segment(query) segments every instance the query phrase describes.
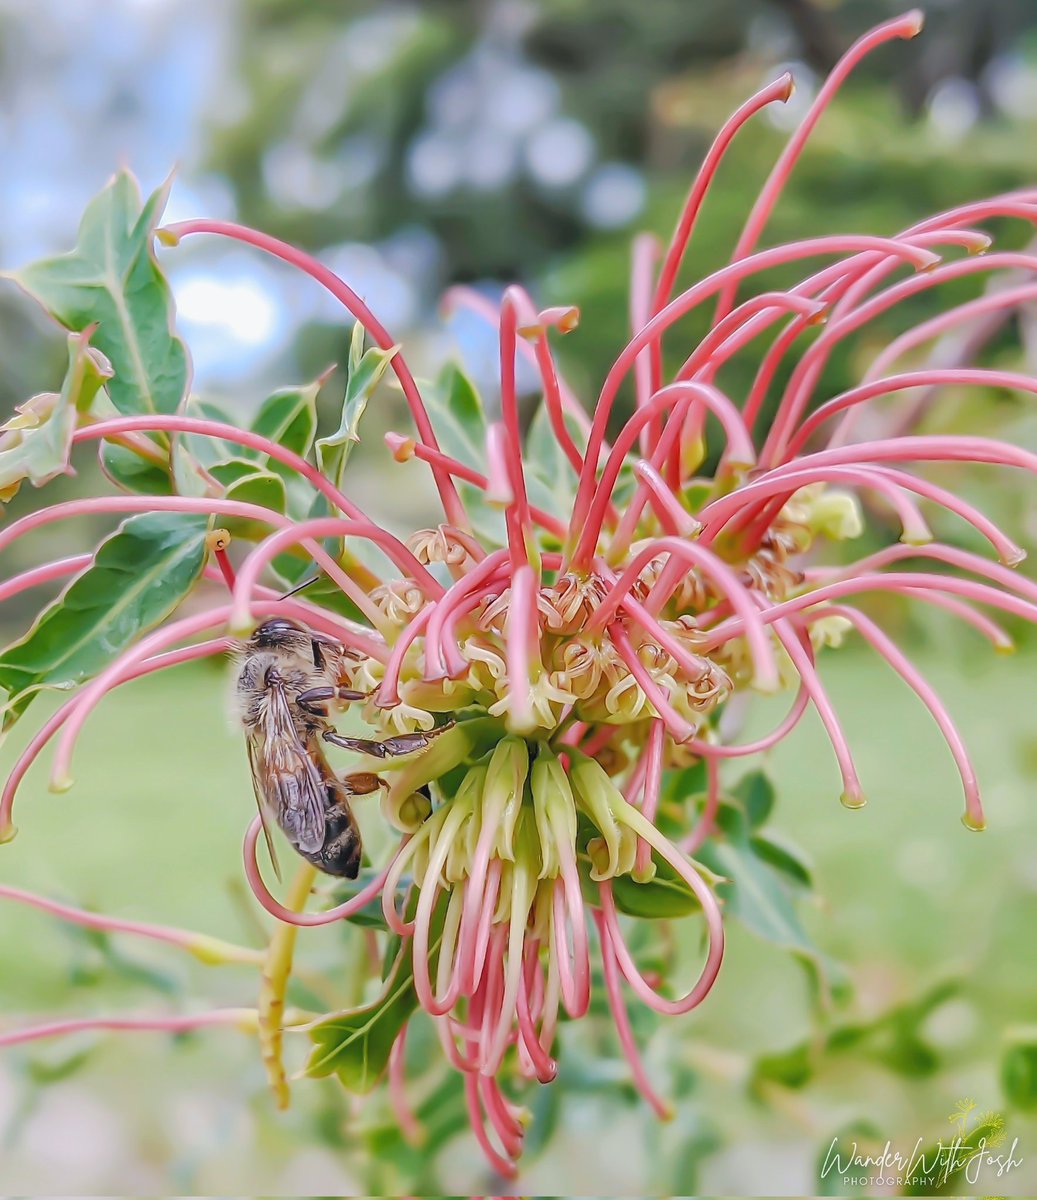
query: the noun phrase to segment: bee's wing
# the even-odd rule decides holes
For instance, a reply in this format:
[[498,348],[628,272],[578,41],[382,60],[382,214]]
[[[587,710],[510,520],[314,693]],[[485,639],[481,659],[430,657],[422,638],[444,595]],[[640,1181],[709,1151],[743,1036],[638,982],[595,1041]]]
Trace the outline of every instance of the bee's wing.
[[321,773],[311,754],[300,739],[293,720],[291,708],[283,687],[274,683],[267,692],[263,729],[264,735],[262,755],[264,769],[262,773],[263,797],[287,837],[302,853],[315,853],[323,847],[326,829],[326,787]]
[[251,775],[264,837],[268,852],[276,877],[280,881],[282,877],[273,839],[268,822],[268,802],[266,798],[266,786],[262,760],[262,752],[258,743],[258,739],[253,736],[247,736],[246,743]]

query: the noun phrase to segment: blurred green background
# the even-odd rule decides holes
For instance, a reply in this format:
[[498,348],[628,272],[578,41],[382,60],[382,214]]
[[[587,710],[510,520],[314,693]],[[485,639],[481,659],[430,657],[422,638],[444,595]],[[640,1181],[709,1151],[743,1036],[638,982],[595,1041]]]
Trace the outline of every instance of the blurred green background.
[[[787,109],[756,118],[725,163],[685,269],[688,279],[725,260],[762,179],[826,69],[859,31],[904,7],[871,0],[507,0],[418,4],[192,0],[0,1],[0,260],[6,267],[70,246],[84,202],[124,162],[151,188],[177,165],[169,216],[234,216],[317,251],[366,298],[424,375],[459,354],[493,403],[494,338],[476,319],[440,319],[435,302],[446,285],[468,282],[492,297],[517,277],[543,302],[577,302],[583,322],[559,349],[572,384],[590,399],[625,338],[630,237],[643,228],[667,237],[692,174],[721,120],[747,95],[790,64],[799,86]],[[1005,663],[958,626],[873,605],[940,688],[964,728],[985,785],[990,830],[977,838],[958,825],[959,784],[926,714],[887,671],[852,644],[822,664],[859,757],[871,805],[857,814],[839,808],[836,770],[813,718],[771,757],[779,797],[774,821],[814,862],[821,901],[807,915],[816,944],[847,965],[857,996],[841,1019],[865,1021],[948,983],[945,1000],[910,1026],[932,1055],[903,1056],[892,1024],[851,1053],[824,1053],[806,1087],[759,1059],[796,1047],[815,1030],[806,978],[786,953],[734,927],[718,989],[699,1013],[678,1021],[638,1021],[652,1077],[676,1099],[677,1119],[661,1128],[634,1095],[606,1021],[566,1033],[561,1080],[534,1098],[537,1121],[519,1189],[525,1193],[816,1193],[816,1157],[839,1130],[859,1128],[900,1145],[946,1136],[959,1098],[1004,1111],[1025,1165],[990,1187],[1006,1195],[1037,1192],[1037,1120],[1005,1105],[998,1070],[1007,1041],[1037,1016],[1037,836],[1029,798],[1037,772],[1032,697],[1037,645]],[[359,1114],[333,1083],[298,1083],[290,1113],[275,1114],[252,1042],[233,1033],[176,1040],[146,1035],[46,1045],[0,1056],[0,1184],[6,1192],[291,1194],[389,1190],[496,1191],[469,1136],[379,1163],[360,1132],[380,1102]],[[239,835],[253,808],[242,750],[226,716],[224,670],[182,667],[174,678],[128,686],[89,722],[70,795],[51,797],[39,770],[22,787],[18,840],[0,852],[0,879],[111,912],[255,940],[254,916],[240,894]],[[928,5],[924,37],[885,48],[863,66],[819,127],[766,234],[768,242],[831,230],[888,233],[951,204],[1037,181],[1037,9],[1025,0],[944,0]],[[311,378],[346,354],[342,317],[313,286],[243,250],[200,241],[167,257],[199,393],[251,408],[275,387]],[[12,905],[0,921],[0,1020],[176,1005],[191,996],[250,1004],[252,973],[185,968],[172,951],[86,938]],[[0,290],[0,412],[58,381],[63,341],[10,286]],[[366,507],[402,531],[421,523],[428,482],[418,469],[393,475],[378,434],[406,423],[397,395],[384,388],[351,483]],[[1022,400],[947,396],[935,420],[1037,446],[1037,425]],[[978,290],[980,280],[878,322],[833,360],[826,395],[860,374],[886,335]],[[1032,493],[983,473],[965,482],[991,514],[1032,547],[1037,529]],[[105,527],[76,522],[5,555],[0,574],[93,544]],[[1037,368],[1033,319],[1019,314],[995,333],[987,354],[1001,364]],[[97,485],[88,457],[75,478],[19,495],[9,514]],[[335,959],[340,936],[330,929],[304,934],[302,958]],[[43,700],[0,750],[2,772],[48,710]],[[0,610],[0,634],[13,637],[31,617],[37,594]],[[1004,225],[1003,244],[1025,245],[1026,230]]]

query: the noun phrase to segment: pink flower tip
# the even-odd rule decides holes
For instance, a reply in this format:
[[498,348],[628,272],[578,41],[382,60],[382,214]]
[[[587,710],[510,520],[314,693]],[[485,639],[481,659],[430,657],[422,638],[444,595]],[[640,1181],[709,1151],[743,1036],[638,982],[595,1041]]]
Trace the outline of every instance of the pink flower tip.
[[486,438],[487,486],[485,492],[485,500],[492,506],[503,509],[514,503],[515,495],[509,472],[509,453],[508,436],[503,423],[498,422],[488,428]]
[[540,311],[535,321],[528,321],[518,325],[516,332],[526,340],[533,340],[539,337],[549,328],[556,328],[562,334],[569,333],[579,325],[580,309],[575,306],[557,306]]
[[385,434],[384,440],[392,453],[395,460],[402,463],[408,461],[414,457],[416,444],[414,439],[390,431]]
[[48,786],[48,790],[53,793],[58,794],[64,794],[72,789],[74,782],[73,776],[66,774],[56,774],[49,779]]
[[840,802],[844,808],[851,810],[858,810],[864,808],[867,803],[866,797],[858,790],[856,791],[844,791],[840,796]]
[[16,826],[8,820],[7,822],[0,826],[0,846],[13,841],[18,831]]
[[914,9],[903,15],[901,19],[903,31],[902,35],[906,38],[912,38],[918,35],[922,31],[925,21],[925,17],[924,12],[920,9]]
[[923,251],[918,252],[916,259],[916,270],[922,273],[930,272],[936,268],[943,261],[940,255],[930,251]]
[[540,320],[543,324],[557,328],[560,333],[565,334],[571,332],[578,327],[580,316],[580,310],[578,306],[569,305],[547,308],[540,313]]
[[756,691],[766,695],[777,694],[781,689],[781,680],[776,666],[773,660],[768,660],[758,666],[751,682]]
[[784,85],[782,90],[778,92],[776,97],[780,102],[785,103],[791,98],[795,91],[795,80],[791,71],[786,71],[780,76],[776,82]]
[[973,832],[983,832],[986,828],[986,821],[982,814],[976,815],[966,810],[961,816],[961,820],[966,829]]
[[254,631],[258,624],[250,612],[247,599],[243,605],[234,609],[229,615],[227,627],[229,635],[237,639],[247,639]]
[[171,228],[161,227],[156,230],[155,235],[159,243],[165,246],[172,247],[176,247],[181,240],[179,234],[175,233]]
[[1002,563],[1007,566],[1013,568],[1018,566],[1024,561],[1027,556],[1027,552],[1021,547],[1015,546],[1012,550],[1004,555],[1001,559]]
[[899,540],[901,543],[912,546],[921,546],[930,544],[934,541],[934,537],[931,531],[920,529],[914,532],[907,530],[904,531]]

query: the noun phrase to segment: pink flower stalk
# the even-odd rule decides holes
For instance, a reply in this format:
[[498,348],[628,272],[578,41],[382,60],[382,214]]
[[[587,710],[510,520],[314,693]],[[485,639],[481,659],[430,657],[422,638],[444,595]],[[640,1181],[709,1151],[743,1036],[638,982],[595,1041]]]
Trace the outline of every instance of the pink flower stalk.
[[[632,257],[631,331],[587,416],[555,363],[551,337],[575,327],[575,308],[538,309],[522,288],[507,288],[498,310],[460,288],[449,296],[499,325],[501,419],[479,430],[483,469],[454,457],[437,442],[434,416],[398,346],[348,285],[310,256],[269,236],[222,221],[191,220],[161,231],[167,245],[200,232],[240,240],[295,265],[338,298],[386,355],[408,402],[416,432],[387,435],[396,461],[427,464],[443,503],[443,521],[400,542],[307,459],[255,433],[207,419],[148,414],[81,423],[71,442],[160,434],[222,439],[264,454],[294,471],[326,501],[326,514],[299,521],[223,495],[97,498],[44,508],[0,531],[0,548],[53,520],[88,512],[179,512],[248,519],[272,530],[235,566],[221,543],[207,576],[224,582],[231,599],[161,625],[116,657],[47,722],[15,765],[0,802],[0,840],[11,836],[13,796],[29,765],[56,734],[53,786],[67,786],[75,737],[108,690],[134,677],[225,649],[225,640],[192,641],[202,634],[248,631],[261,616],[284,613],[338,638],[351,653],[347,688],[365,694],[361,715],[378,737],[440,729],[423,753],[373,763],[386,777],[380,812],[400,837],[390,857],[352,897],[321,912],[299,912],[270,893],[257,861],[258,819],[245,835],[245,875],[261,906],[279,922],[300,928],[350,919],[379,897],[386,928],[401,940],[416,1008],[432,1019],[448,1062],[461,1073],[474,1132],[490,1163],[505,1176],[516,1172],[527,1116],[512,1097],[516,1079],[547,1083],[558,1073],[558,1024],[587,1013],[597,962],[617,1035],[637,1087],[660,1117],[671,1111],[644,1069],[627,1014],[627,993],[664,1016],[683,1017],[707,997],[722,962],[725,930],[713,882],[689,856],[718,835],[723,761],[761,753],[788,735],[813,704],[831,741],[848,808],[865,803],[851,751],[819,672],[819,652],[855,629],[918,696],[937,724],[962,778],[968,828],[984,828],[979,786],[963,740],[939,697],[887,635],[848,599],[875,590],[937,605],[1007,650],[1010,637],[982,608],[1037,621],[1037,586],[1012,573],[1024,552],[975,506],[916,472],[935,462],[989,463],[1037,471],[1037,456],[991,439],[944,434],[851,441],[851,417],[873,401],[927,387],[996,387],[1033,395],[1037,379],[1020,372],[966,366],[893,370],[909,353],[973,317],[1033,298],[1028,284],[965,303],[900,333],[876,358],[861,385],[829,398],[823,372],[835,345],[925,290],[980,272],[1037,269],[1037,255],[984,252],[991,239],[971,226],[999,217],[1036,220],[1037,189],[958,207],[890,237],[839,234],[757,250],[766,222],[817,120],[855,64],[875,47],[919,32],[921,17],[912,12],[860,38],[833,71],[766,182],[728,265],[674,295],[682,260],[715,172],[738,128],[767,105],[788,99],[792,80],[783,75],[737,110],[706,157],[667,247],[639,238]],[[703,963],[675,999],[643,974],[627,941],[626,916],[663,872],[706,935]],[[518,354],[535,366],[549,427],[575,498],[566,512],[533,504],[535,467],[524,448],[515,373]],[[263,583],[279,555],[301,549],[359,610],[358,622],[302,597],[283,599]],[[791,691],[789,713],[770,733],[748,743],[728,740],[717,718],[735,693]],[[903,544],[851,562],[843,549],[863,528],[857,493],[875,496],[900,522]],[[1000,562],[935,542],[925,513],[935,506],[963,520],[988,541]],[[722,367],[763,334],[772,338],[746,395],[724,392]],[[388,1061],[390,1099],[409,1138],[420,1136],[405,1094],[405,1020]],[[706,795],[662,813],[666,772],[704,762]],[[715,305],[710,329],[696,346],[674,346],[680,366],[667,381],[666,353],[678,320],[707,304]],[[739,303],[738,290],[778,266],[830,259],[785,291],[766,283]],[[0,599],[81,569],[82,558],[46,564],[0,585]],[[328,550],[329,539],[374,544],[388,565],[383,574]],[[637,406],[609,446],[605,428],[628,374]],[[480,511],[503,514],[503,536],[495,543],[476,531],[474,490]],[[76,921],[83,914],[0,890]],[[767,399],[777,404],[768,432],[756,434]],[[907,569],[907,558],[931,558],[942,570]],[[723,440],[709,459],[705,439],[716,427]],[[783,365],[793,368],[784,389],[774,387]]]

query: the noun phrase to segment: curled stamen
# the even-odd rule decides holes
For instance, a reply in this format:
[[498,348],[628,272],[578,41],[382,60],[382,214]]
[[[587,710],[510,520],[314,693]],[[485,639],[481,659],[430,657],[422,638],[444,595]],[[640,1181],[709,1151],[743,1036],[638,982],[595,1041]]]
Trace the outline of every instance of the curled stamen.
[[[370,334],[375,343],[384,351],[394,350],[389,365],[396,375],[404,392],[414,421],[422,440],[435,449],[438,445],[428,414],[412,374],[390,335],[356,293],[331,270],[300,250],[276,238],[228,221],[195,219],[171,224],[162,230],[162,239],[175,241],[197,233],[221,235],[252,245],[299,268],[317,281],[345,306]],[[449,477],[434,468],[436,482],[447,518],[453,524],[463,527],[468,526],[464,509]]]
[[390,1100],[395,1117],[406,1141],[413,1146],[419,1146],[425,1141],[425,1131],[413,1111],[407,1099],[404,1069],[407,1023],[405,1022],[401,1028],[390,1053],[388,1065],[388,1084]]
[[603,915],[620,969],[634,991],[644,1003],[656,1011],[670,1015],[680,1015],[699,1005],[713,987],[723,956],[724,936],[720,911],[712,892],[688,860],[635,809],[625,805],[620,818],[648,842],[657,853],[674,868],[691,889],[702,906],[706,920],[709,943],[706,962],[697,981],[684,997],[673,1001],[665,999],[652,989],[634,964],[621,932],[610,879],[599,881],[599,892]]
[[[913,10],[907,14],[882,24],[866,33],[853,44],[830,72],[799,126],[778,159],[754,204],[732,256],[733,260],[740,260],[752,251],[809,137],[827,106],[859,61],[877,47],[892,39],[916,37],[924,20],[919,10]],[[729,311],[736,287],[733,282],[725,287],[718,300],[714,324]]]
[[479,1077],[473,1074],[465,1074],[464,1079],[466,1102],[471,1126],[482,1151],[493,1168],[505,1178],[513,1178],[517,1173],[516,1163],[509,1157],[504,1157],[491,1143],[486,1131],[483,1110],[480,1098]]
[[188,951],[201,961],[212,964],[221,963],[257,964],[263,962],[263,951],[235,945],[212,936],[173,927],[110,917],[57,902],[10,885],[0,885],[0,897],[24,904],[83,927],[111,933],[126,933],[172,944]]
[[[705,754],[704,759],[707,775],[707,790],[705,803],[697,823],[689,835],[679,843],[680,851],[691,856],[701,846],[713,831],[720,801],[719,763],[716,754]],[[802,705],[801,712],[805,709],[808,698],[807,688],[801,687]]]
[[848,606],[833,605],[829,610],[849,619],[862,635],[916,693],[930,712],[942,733],[961,776],[965,794],[966,808],[963,820],[968,828],[978,830],[985,828],[985,821],[975,772],[961,737],[952,719],[935,692],[914,666],[892,641],[864,614]]
[[631,645],[628,635],[621,625],[617,623],[608,627],[609,636],[634,679],[676,742],[683,743],[695,732],[695,727],[676,711],[660,685],[652,676],[648,668],[643,664]]
[[[644,764],[643,797],[640,809],[647,820],[654,822],[660,795],[664,738],[664,727],[662,721],[653,721],[649,735],[647,748],[642,756]],[[639,879],[646,878],[651,861],[651,847],[640,837],[638,841],[634,878]]]
[[[232,1026],[249,1033],[256,1033],[258,1014],[255,1008],[225,1008],[197,1014],[82,1018],[60,1020],[6,1032],[0,1032],[0,1048],[23,1044],[50,1037],[93,1031],[148,1031],[178,1034],[215,1026]],[[285,1022],[297,1023],[308,1018],[286,1013]]]
[[[225,606],[171,623],[150,634],[124,652],[77,695],[56,748],[51,776],[51,789],[60,792],[71,787],[70,761],[79,734],[88,716],[108,691],[129,672],[150,655],[172,644],[225,624],[230,615],[230,606]],[[291,615],[299,609],[289,601],[261,600],[258,605],[264,615]],[[319,628],[322,624],[334,631],[333,636],[343,637],[348,644],[350,640],[333,621],[320,621],[311,616],[312,623]]]
[[659,1096],[650,1083],[634,1038],[620,986],[618,963],[611,935],[603,915],[595,911],[594,917],[599,933],[599,938],[602,950],[602,965],[607,999],[621,1047],[629,1065],[637,1089],[661,1120],[671,1120],[674,1115],[673,1107]]
[[[445,997],[434,996],[429,974],[430,925],[435,904],[442,884],[441,875],[454,840],[463,823],[470,817],[470,805],[457,798],[451,806],[436,836],[423,877],[419,882],[419,894],[413,929],[413,955],[415,988],[421,1007],[434,1016],[444,1016],[455,1004],[460,994],[460,982],[454,970]],[[455,916],[461,917],[459,909]]]
[[698,533],[701,527],[699,522],[682,507],[665,481],[650,463],[640,460],[634,465],[634,475],[647,489],[649,500],[655,510],[666,533],[674,536],[691,537]]
[[[69,717],[79,701],[79,697],[73,697],[58,709],[33,737],[12,768],[0,793],[0,844],[13,838],[16,832],[12,819],[13,806],[17,790],[27,771],[46,745]],[[146,659],[120,678],[118,685],[139,677],[180,663],[225,652],[231,645],[230,639],[218,638]]]
[[535,1027],[530,996],[529,976],[532,971],[540,969],[536,959],[537,945],[526,946],[526,963],[527,969],[523,974],[517,998],[517,1013],[520,1047],[528,1057],[533,1072],[540,1083],[549,1083],[557,1076],[558,1063],[544,1048]]
[[[552,888],[552,960],[556,966],[562,1003],[570,1017],[578,1018],[586,1012],[590,1002],[591,984],[585,912],[574,853],[570,847],[559,845],[560,873]],[[573,947],[571,957],[568,946],[569,936]]]
[[745,632],[751,648],[756,669],[758,686],[763,690],[771,690],[777,686],[777,670],[772,647],[762,627],[757,609],[751,596],[728,565],[706,548],[673,538],[665,537],[654,540],[636,556],[611,587],[588,623],[587,632],[592,632],[603,627],[613,616],[622,599],[635,583],[644,567],[661,553],[668,553],[671,558],[681,559],[710,577],[745,622]]
[[407,847],[409,840],[406,836],[402,839],[396,855],[385,868],[349,900],[329,910],[318,913],[297,912],[280,904],[271,894],[263,881],[257,859],[257,842],[262,829],[262,820],[258,815],[251,822],[246,832],[243,847],[245,873],[254,896],[268,913],[286,924],[304,927],[315,927],[347,919],[360,911],[382,893],[391,867]]
[[[658,240],[653,234],[640,234],[634,238],[631,253],[629,311],[631,334],[635,334],[652,317],[652,274],[661,249]],[[652,387],[652,363],[650,353],[641,352],[634,361],[635,399],[638,408],[643,407],[657,388]],[[653,440],[653,426],[659,424],[657,415],[639,433],[641,454],[648,454]]]
[[536,601],[536,581],[532,568],[525,564],[515,572],[512,583],[511,600],[506,623],[506,658],[508,674],[509,713],[512,726],[517,732],[529,732],[536,726],[532,700],[532,683],[534,671],[540,669],[539,630]]
[[[249,628],[251,619],[249,611],[250,597],[265,566],[290,545],[323,537],[356,536],[371,539],[403,570],[409,573],[430,598],[437,598],[443,595],[443,587],[398,539],[370,522],[345,520],[334,518],[316,518],[282,529],[268,537],[250,553],[240,569],[234,591],[234,602],[230,620],[233,628]],[[347,595],[353,596],[353,584],[333,560],[325,568]],[[381,623],[381,615],[369,602],[366,595],[361,591],[366,611],[373,611],[375,622]]]

